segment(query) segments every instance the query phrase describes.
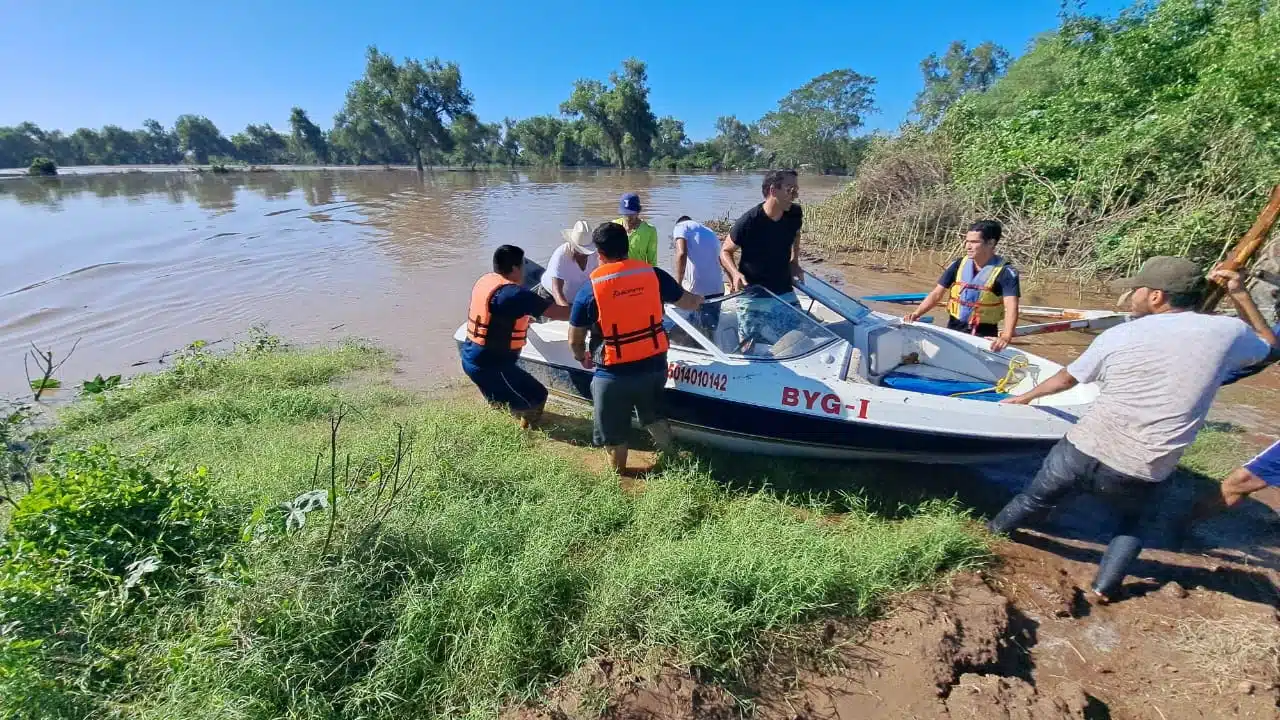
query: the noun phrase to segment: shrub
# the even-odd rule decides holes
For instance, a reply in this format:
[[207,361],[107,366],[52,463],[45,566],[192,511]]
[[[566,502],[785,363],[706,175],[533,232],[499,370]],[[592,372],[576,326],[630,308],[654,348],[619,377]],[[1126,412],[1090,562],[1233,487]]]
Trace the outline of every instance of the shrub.
[[33,704],[46,716],[82,716],[96,688],[127,671],[139,636],[161,606],[194,587],[203,576],[225,564],[225,550],[238,538],[238,529],[229,517],[217,510],[204,468],[185,473],[172,468],[156,473],[138,459],[122,458],[103,446],[57,454],[14,509],[5,541],[0,551],[0,717],[23,717]]
[[28,175],[35,176],[54,176],[58,175],[56,163],[51,159],[43,157],[37,157],[31,163],[28,169]]

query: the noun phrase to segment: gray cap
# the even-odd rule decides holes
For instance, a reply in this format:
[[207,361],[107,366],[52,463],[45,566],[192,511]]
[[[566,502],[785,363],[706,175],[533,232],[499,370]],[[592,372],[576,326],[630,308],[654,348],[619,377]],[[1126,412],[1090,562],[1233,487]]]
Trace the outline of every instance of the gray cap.
[[1146,260],[1135,275],[1117,281],[1116,285],[1119,289],[1130,290],[1143,287],[1173,293],[1193,292],[1204,288],[1206,282],[1204,273],[1197,264],[1184,258],[1168,256],[1157,256]]

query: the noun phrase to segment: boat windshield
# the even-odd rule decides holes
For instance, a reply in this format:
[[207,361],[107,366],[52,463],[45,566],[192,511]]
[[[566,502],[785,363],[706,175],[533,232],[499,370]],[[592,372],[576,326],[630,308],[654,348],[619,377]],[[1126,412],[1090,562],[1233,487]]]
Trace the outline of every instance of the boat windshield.
[[873,312],[870,308],[840,291],[828,283],[805,271],[803,282],[797,285],[803,292],[818,302],[855,324],[860,322]]
[[[678,313],[711,344],[727,355],[745,358],[783,360],[807,354],[838,339],[836,335],[821,325],[808,314],[762,288],[753,286],[739,293],[706,301],[699,310],[687,311],[670,308],[669,312]],[[667,319],[666,323],[671,343],[682,348],[698,351],[703,349],[699,342],[674,322]]]

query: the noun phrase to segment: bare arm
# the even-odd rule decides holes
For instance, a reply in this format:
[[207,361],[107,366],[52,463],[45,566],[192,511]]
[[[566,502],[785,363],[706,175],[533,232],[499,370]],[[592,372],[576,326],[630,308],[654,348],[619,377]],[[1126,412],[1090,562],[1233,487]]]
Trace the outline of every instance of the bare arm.
[[1004,326],[999,335],[992,343],[991,349],[997,352],[1004,349],[1012,342],[1017,324],[1020,300],[1017,296],[1006,296],[1001,299],[1004,307]]
[[695,294],[686,291],[675,303],[676,307],[683,310],[694,310],[701,306],[704,300],[703,296]]
[[543,313],[544,316],[552,320],[568,320],[570,315],[571,308],[568,305],[550,304]]
[[729,277],[730,291],[737,291],[743,289],[747,284],[745,278],[738,269],[734,255],[738,252],[739,248],[730,235],[723,237],[720,258],[721,265]]
[[948,290],[945,286],[937,285],[921,302],[916,309],[904,316],[903,320],[906,322],[913,322],[917,320],[936,305]]
[[1246,321],[1263,340],[1273,347],[1278,345],[1277,336],[1266,322],[1251,296],[1245,287],[1239,273],[1216,267],[1209,275],[1209,279],[1224,285],[1227,289],[1228,294],[1240,317]]
[[799,233],[798,232],[791,246],[790,265],[790,273],[793,280],[800,280],[803,275],[803,271],[800,265],[800,248],[801,242]]
[[675,248],[673,262],[674,277],[677,282],[683,285],[684,276],[686,267],[687,251],[686,239],[682,237],[675,237]]
[[551,283],[551,294],[556,305],[566,307],[571,305],[564,294],[564,281],[560,278],[552,278]]
[[1014,397],[1007,398],[1001,401],[1002,404],[1015,404],[1026,405],[1039,398],[1059,393],[1071,389],[1077,385],[1078,381],[1064,368],[1044,382],[1041,383],[1027,393]]
[[586,346],[587,328],[582,328],[570,326],[568,334],[568,340],[570,348],[574,358],[585,368],[590,368],[593,364],[587,352]]

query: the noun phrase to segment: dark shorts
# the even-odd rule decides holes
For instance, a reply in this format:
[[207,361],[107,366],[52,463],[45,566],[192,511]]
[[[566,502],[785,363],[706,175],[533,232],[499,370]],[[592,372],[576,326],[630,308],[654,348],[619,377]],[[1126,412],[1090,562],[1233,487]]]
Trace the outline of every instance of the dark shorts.
[[[999,328],[998,324],[992,323],[980,323],[977,327],[976,335],[979,337],[995,337],[999,335]],[[967,323],[963,322],[956,318],[948,315],[948,319],[947,328],[953,330],[965,333],[971,333],[971,328]]]
[[1274,486],[1280,486],[1280,441],[1277,441],[1244,465],[1245,469],[1268,484]]
[[656,372],[612,377],[594,376],[591,383],[594,413],[593,441],[599,446],[625,446],[631,426],[632,410],[634,409],[641,425],[648,425],[663,418],[662,395],[667,378],[665,369]]
[[521,411],[542,406],[547,398],[547,390],[539,381],[514,363],[504,364],[488,367],[479,367],[463,360],[462,365],[464,371],[489,402],[509,406],[512,411]]

